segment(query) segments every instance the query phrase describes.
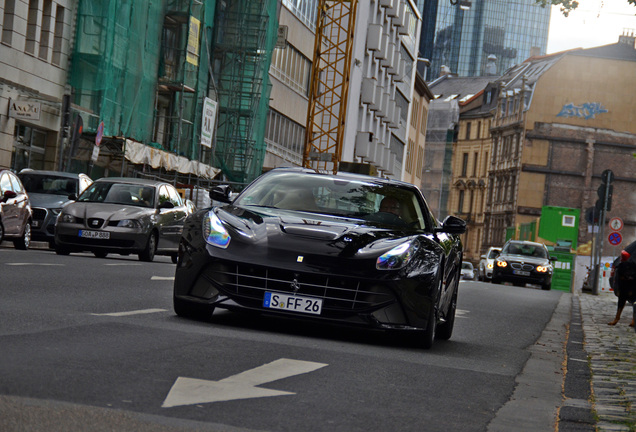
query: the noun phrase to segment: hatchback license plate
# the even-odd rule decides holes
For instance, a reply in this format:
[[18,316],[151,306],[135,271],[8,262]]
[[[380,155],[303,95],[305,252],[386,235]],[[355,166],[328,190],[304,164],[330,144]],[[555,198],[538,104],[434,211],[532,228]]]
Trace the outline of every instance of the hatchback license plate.
[[111,238],[110,237],[110,232],[98,231],[94,231],[80,230],[79,233],[79,237],[86,238],[107,239]]
[[515,270],[514,269],[513,274],[521,276],[529,276],[531,272],[519,270]]
[[322,303],[322,299],[300,296],[290,295],[279,293],[265,292],[263,307],[268,308],[286,310],[297,312],[319,315],[321,313]]

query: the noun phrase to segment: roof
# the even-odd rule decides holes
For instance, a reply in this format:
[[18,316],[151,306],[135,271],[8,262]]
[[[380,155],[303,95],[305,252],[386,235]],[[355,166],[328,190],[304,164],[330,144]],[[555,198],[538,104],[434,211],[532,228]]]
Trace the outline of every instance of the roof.
[[86,174],[81,174],[59,171],[39,170],[29,169],[31,168],[26,168],[21,170],[18,174],[36,174],[54,176],[60,177],[73,178],[77,179],[80,175],[84,175]]
[[592,57],[608,59],[632,61],[636,61],[636,50],[632,39],[632,44],[625,42],[619,42],[612,44],[581,50],[569,53],[570,55]]
[[455,99],[461,102],[470,98],[485,88],[488,83],[496,79],[494,76],[468,77],[460,77],[453,75],[444,75],[429,83],[429,89],[435,96],[436,100],[450,100]]
[[164,181],[137,178],[121,177],[104,177],[95,181],[98,182],[102,182],[123,183],[136,184],[140,185],[151,186],[155,186],[163,184],[170,184]]

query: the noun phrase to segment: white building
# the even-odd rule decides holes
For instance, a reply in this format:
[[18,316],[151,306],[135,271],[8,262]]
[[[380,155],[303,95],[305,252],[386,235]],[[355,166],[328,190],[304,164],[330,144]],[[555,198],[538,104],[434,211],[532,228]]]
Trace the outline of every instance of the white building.
[[38,169],[56,169],[59,158],[56,151],[60,136],[68,60],[74,13],[72,9],[74,2],[67,0],[4,0],[0,5],[0,168],[11,168],[17,170],[27,167]]

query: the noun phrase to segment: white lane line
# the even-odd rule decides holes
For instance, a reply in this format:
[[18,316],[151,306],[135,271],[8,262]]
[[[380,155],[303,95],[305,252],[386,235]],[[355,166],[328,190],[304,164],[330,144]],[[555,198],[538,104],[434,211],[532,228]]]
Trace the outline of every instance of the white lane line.
[[106,263],[105,266],[141,266],[141,264],[139,263]]
[[91,313],[91,315],[98,316],[112,316],[116,317],[136,315],[155,313],[162,312],[166,312],[166,309],[146,309],[140,310],[121,312],[105,313]]
[[468,318],[467,316],[469,312],[469,311],[466,310],[456,309],[456,317],[459,318]]
[[6,265],[15,266],[65,266],[65,264],[47,263],[5,263]]
[[170,277],[154,276],[153,277],[152,275],[151,280],[169,280],[173,281],[175,278],[174,276]]

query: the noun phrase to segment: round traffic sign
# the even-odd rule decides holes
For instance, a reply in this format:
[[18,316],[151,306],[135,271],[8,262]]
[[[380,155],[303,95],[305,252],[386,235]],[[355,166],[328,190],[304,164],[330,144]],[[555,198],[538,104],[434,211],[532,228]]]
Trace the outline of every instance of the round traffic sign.
[[613,232],[609,234],[608,239],[609,243],[616,246],[617,245],[619,245],[622,241],[622,235],[618,232]]
[[617,217],[613,217],[615,218],[610,219],[609,225],[612,230],[614,231],[618,231],[622,230],[623,226],[623,222],[621,218]]

